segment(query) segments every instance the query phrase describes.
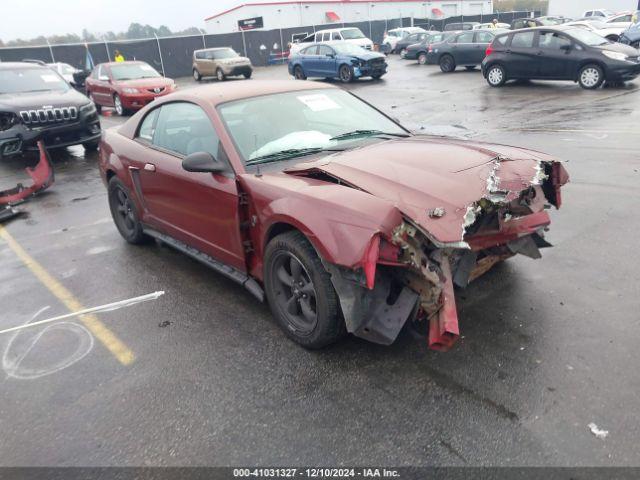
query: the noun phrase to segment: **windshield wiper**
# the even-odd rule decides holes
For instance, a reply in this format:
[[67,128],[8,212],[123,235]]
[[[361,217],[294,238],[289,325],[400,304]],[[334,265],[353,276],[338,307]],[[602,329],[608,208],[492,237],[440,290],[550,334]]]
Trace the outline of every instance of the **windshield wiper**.
[[334,136],[329,140],[342,140],[356,137],[367,136],[371,136],[384,135],[398,137],[407,137],[411,135],[404,133],[397,133],[385,132],[378,130],[369,130],[359,129]]
[[307,155],[324,151],[342,151],[342,149],[330,149],[319,147],[310,148],[289,149],[276,152],[251,159],[244,164],[248,166],[278,161],[294,157]]

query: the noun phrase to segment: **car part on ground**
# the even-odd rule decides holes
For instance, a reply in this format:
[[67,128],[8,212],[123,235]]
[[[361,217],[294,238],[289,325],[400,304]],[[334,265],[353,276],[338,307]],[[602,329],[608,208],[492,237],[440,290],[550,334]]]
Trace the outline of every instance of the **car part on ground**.
[[499,35],[487,49],[485,58],[482,63],[482,72],[489,85],[496,87],[502,86],[507,80],[563,80],[576,82],[584,89],[598,89],[604,82],[619,83],[634,79],[640,74],[640,52],[630,46],[611,42],[589,30],[569,25],[560,26],[525,29]]
[[42,141],[38,141],[37,145],[39,150],[39,163],[33,168],[27,166],[26,171],[32,179],[32,184],[26,187],[20,183],[16,186],[8,190],[0,191],[0,205],[14,205],[22,202],[29,197],[38,193],[50,187],[55,182],[53,167],[51,163],[47,152]]
[[[151,236],[189,255],[249,289],[258,298],[267,297],[275,317],[289,337],[307,348],[318,348],[338,339],[345,331],[379,344],[392,344],[405,324],[429,324],[429,347],[447,351],[460,335],[453,286],[463,287],[502,261],[517,254],[540,259],[540,249],[550,246],[543,237],[551,221],[547,209],[562,206],[560,188],[569,181],[562,163],[543,153],[507,146],[413,135],[352,94],[329,85],[286,81],[253,83],[237,82],[194,89],[160,99],[117,129],[107,131],[100,149],[100,171],[109,188],[109,201],[114,220],[124,239],[136,244]],[[286,111],[277,124],[268,120]],[[175,158],[183,158],[181,169]]]
[[68,83],[54,71],[47,67],[32,63],[18,63],[6,62],[0,64],[0,158],[18,155],[26,151],[38,150],[37,143],[40,139],[48,149],[80,144],[95,146],[100,138],[101,132],[99,119],[94,105],[87,97],[70,87]]

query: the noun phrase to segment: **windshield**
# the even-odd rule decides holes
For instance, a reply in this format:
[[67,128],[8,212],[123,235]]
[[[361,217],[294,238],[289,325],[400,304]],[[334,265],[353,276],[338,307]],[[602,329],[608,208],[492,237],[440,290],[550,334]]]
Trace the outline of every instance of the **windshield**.
[[542,17],[538,19],[540,23],[544,26],[549,26],[558,25],[563,23],[563,21],[561,18],[551,17]]
[[66,91],[71,87],[57,73],[50,69],[37,67],[38,68],[30,68],[11,70],[0,70],[0,94],[12,93],[29,92],[60,91]]
[[114,80],[125,80],[160,77],[160,74],[151,66],[145,63],[135,63],[131,64],[111,65],[111,72]]
[[587,45],[592,46],[597,46],[604,45],[610,43],[610,42],[601,36],[591,31],[577,28],[574,28],[564,31],[575,39]]
[[613,28],[610,26],[612,25],[599,21],[590,21],[589,24],[592,28],[597,29]]
[[358,39],[365,38],[364,34],[357,28],[352,28],[354,29],[350,29],[342,30],[341,32],[343,39],[347,40],[352,39]]
[[357,45],[346,43],[342,43],[338,44],[331,45],[338,53],[348,55],[359,55],[364,53],[364,49]]
[[213,59],[220,59],[235,58],[239,56],[234,50],[230,49],[223,49],[219,50],[215,50],[211,53],[213,53]]
[[301,149],[343,149],[367,138],[384,133],[400,136],[408,136],[406,131],[376,110],[354,96],[345,91],[337,89],[320,89],[281,93],[234,101],[222,105],[218,108],[221,116],[239,152],[246,162],[255,163],[258,158],[284,152],[289,152]]

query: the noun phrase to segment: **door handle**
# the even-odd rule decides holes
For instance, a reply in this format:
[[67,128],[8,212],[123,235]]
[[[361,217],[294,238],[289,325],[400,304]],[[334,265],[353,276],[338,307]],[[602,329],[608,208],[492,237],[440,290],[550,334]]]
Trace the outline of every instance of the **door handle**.
[[508,49],[504,52],[508,54],[512,53],[510,49]]
[[537,54],[537,55],[541,56],[545,53],[543,51],[539,51]]
[[146,163],[144,167],[144,170],[147,171],[154,172],[156,171],[156,167],[154,164],[150,163]]

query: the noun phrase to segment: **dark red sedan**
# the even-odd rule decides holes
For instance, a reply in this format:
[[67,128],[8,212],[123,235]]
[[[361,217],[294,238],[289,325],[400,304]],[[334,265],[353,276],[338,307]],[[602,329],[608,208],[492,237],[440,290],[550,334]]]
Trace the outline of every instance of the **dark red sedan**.
[[87,95],[91,98],[100,112],[102,107],[114,107],[118,115],[125,115],[132,111],[138,110],[157,98],[177,90],[177,86],[172,79],[164,77],[147,63],[139,61],[120,62],[103,63],[96,66],[85,82]]
[[130,243],[139,244],[153,237],[191,256],[247,288],[257,299],[267,299],[276,319],[288,336],[307,348],[318,348],[337,340],[347,332],[380,344],[391,344],[407,322],[427,325],[429,347],[446,351],[459,336],[453,284],[463,287],[499,262],[517,254],[538,258],[550,220],[547,208],[561,206],[561,188],[569,178],[560,162],[546,154],[515,147],[413,135],[380,111],[348,92],[326,84],[284,81],[252,82],[199,87],[167,96],[145,107],[118,129],[106,130],[100,150],[100,170],[108,189],[109,206],[119,233]]

